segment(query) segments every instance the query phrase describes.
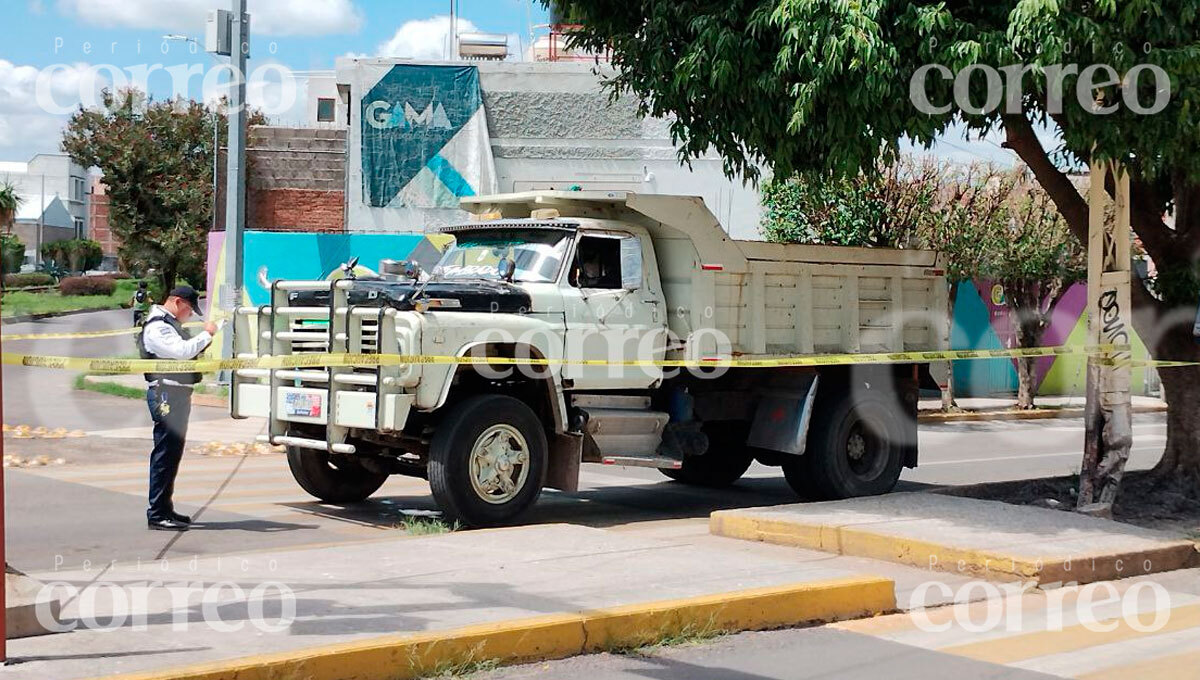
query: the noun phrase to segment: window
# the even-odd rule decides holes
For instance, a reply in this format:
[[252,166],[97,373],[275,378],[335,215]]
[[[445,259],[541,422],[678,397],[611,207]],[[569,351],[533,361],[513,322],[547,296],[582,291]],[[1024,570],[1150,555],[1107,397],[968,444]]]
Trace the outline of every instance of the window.
[[581,238],[577,249],[575,265],[571,273],[571,284],[581,288],[625,290],[634,290],[641,287],[642,277],[642,253],[640,240],[636,236],[588,235]]
[[336,114],[336,103],[335,99],[329,98],[318,98],[317,103],[317,122],[335,122]]
[[76,238],[82,238],[84,231],[84,219],[76,217],[73,220]]

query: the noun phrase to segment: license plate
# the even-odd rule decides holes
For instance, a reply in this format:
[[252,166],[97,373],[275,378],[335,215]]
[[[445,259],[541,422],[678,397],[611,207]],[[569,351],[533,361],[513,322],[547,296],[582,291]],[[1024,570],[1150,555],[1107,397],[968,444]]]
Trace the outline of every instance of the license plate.
[[285,394],[285,414],[288,416],[295,416],[315,418],[321,417],[323,400],[322,395],[291,392]]

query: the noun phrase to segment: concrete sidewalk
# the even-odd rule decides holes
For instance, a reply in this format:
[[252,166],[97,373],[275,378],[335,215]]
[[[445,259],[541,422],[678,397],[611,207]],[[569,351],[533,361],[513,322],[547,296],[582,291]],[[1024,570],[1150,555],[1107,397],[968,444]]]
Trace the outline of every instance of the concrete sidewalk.
[[929,493],[895,493],[887,495],[838,501],[719,511],[711,515],[711,530],[716,535],[760,541],[892,561],[997,580],[1034,581],[1040,584],[1068,582],[1086,583],[1187,568],[1199,563],[1196,543],[1183,537],[1065,511]]
[[[0,672],[4,677],[66,680],[138,672],[154,678],[373,678],[402,678],[495,655],[505,659],[551,658],[596,650],[637,646],[664,636],[799,625],[813,621],[841,620],[895,610],[898,588],[906,604],[911,590],[932,577],[958,587],[958,578],[891,564],[711,537],[703,521],[667,529],[601,530],[568,525],[550,525],[379,540],[340,545],[138,564],[93,565],[90,569],[30,574],[58,585],[60,594],[75,593],[63,607],[64,621],[88,624],[70,632],[10,641],[9,654],[17,662]],[[288,617],[292,605],[295,619],[273,631],[252,625],[257,615],[269,625]],[[104,632],[116,613],[116,630]]]
[[[923,423],[938,423],[971,422],[993,420],[1028,420],[1082,417],[1086,399],[1081,396],[1049,396],[1035,398],[1035,408],[1028,410],[1017,410],[1015,398],[970,397],[955,399],[957,410],[943,413],[941,399],[920,399],[918,403],[919,420]],[[1133,395],[1131,399],[1133,413],[1157,413],[1166,411],[1168,404],[1156,397]]]

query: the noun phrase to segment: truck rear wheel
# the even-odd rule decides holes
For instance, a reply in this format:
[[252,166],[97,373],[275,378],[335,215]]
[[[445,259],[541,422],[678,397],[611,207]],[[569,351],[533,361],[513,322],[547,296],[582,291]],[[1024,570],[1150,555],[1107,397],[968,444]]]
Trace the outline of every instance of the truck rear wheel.
[[519,399],[501,395],[482,395],[465,400],[452,408],[438,426],[430,446],[428,473],[434,497],[447,516],[471,527],[482,527],[506,524],[515,520],[535,503],[541,490],[547,465],[548,445],[542,425],[533,410]]
[[660,469],[664,475],[674,480],[687,484],[710,487],[725,487],[731,485],[740,479],[755,459],[745,443],[747,433],[745,428],[729,422],[715,422],[704,426],[703,430],[709,441],[708,450],[702,455],[685,457],[679,469]]
[[867,396],[856,398],[844,397],[824,408],[819,403],[813,417],[805,453],[801,456],[789,456],[784,462],[783,469],[789,485],[803,497],[815,500],[830,500],[887,493],[896,485],[903,467],[904,454],[899,409],[882,397]]
[[380,488],[390,475],[369,471],[349,456],[329,454],[321,451],[296,447],[287,447],[288,463],[294,478],[307,493],[323,501],[331,503],[350,503],[363,501]]

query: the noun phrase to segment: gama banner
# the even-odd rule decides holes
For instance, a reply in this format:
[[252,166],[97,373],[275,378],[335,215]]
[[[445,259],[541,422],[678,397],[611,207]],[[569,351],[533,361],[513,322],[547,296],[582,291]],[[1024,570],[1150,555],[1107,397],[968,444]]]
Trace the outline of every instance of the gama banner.
[[460,197],[495,192],[495,172],[478,72],[476,66],[399,64],[391,66],[361,98],[361,151],[363,203],[374,208],[456,209]]

